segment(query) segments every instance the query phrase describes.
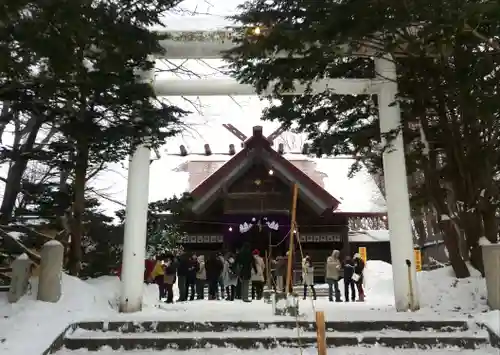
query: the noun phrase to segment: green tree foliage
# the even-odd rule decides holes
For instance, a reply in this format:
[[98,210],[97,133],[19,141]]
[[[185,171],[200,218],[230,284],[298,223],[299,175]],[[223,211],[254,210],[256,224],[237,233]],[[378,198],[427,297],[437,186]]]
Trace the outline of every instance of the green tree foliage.
[[183,238],[185,234],[180,232],[176,227],[169,223],[161,227],[156,231],[148,231],[147,242],[147,254],[151,256],[158,256],[170,254],[175,255],[184,249],[181,244]]
[[12,103],[12,111],[39,116],[38,125],[49,124],[57,129],[59,133],[49,146],[50,150],[62,163],[70,166],[73,176],[73,199],[72,203],[70,270],[74,275],[79,272],[82,255],[83,218],[85,201],[85,186],[89,169],[110,162],[120,161],[133,151],[136,145],[146,143],[154,148],[160,146],[164,139],[178,132],[179,120],[184,111],[158,101],[152,89],[143,74],[155,67],[150,55],[164,52],[159,43],[162,36],[149,30],[149,26],[160,25],[159,16],[179,3],[175,0],[117,1],[54,0],[38,2],[8,1],[2,5],[0,20],[2,33],[0,71],[0,100]]
[[123,238],[123,226],[115,224],[113,219],[101,213],[97,210],[86,210],[85,234],[82,243],[83,251],[81,277],[97,277],[105,275],[114,275],[121,266]]
[[[373,77],[375,73],[370,57],[390,53],[395,59],[399,76],[400,104],[403,111],[402,127],[405,138],[408,170],[410,174],[412,205],[416,212],[423,207],[433,209],[457,276],[462,277],[470,275],[463,260],[470,257],[474,267],[483,270],[478,239],[482,236],[496,243],[498,232],[496,216],[499,198],[498,182],[493,178],[499,171],[499,124],[500,105],[498,100],[500,59],[498,51],[490,47],[485,39],[498,40],[500,21],[500,6],[495,2],[451,1],[406,1],[370,2],[355,0],[329,0],[317,1],[295,0],[255,0],[245,3],[236,19],[242,23],[238,47],[227,54],[238,80],[255,86],[259,92],[271,84],[280,103],[264,111],[264,119],[277,119],[286,126],[309,134],[315,154],[349,154],[363,160],[372,171],[381,169],[381,151],[376,98],[372,96],[340,96],[331,91],[313,95],[281,96],[279,92],[290,90],[295,79],[307,82],[322,78],[355,77]],[[458,242],[463,234],[465,238],[462,249]],[[256,26],[261,29],[260,33],[250,30]]]
[[[174,254],[183,249],[181,243],[186,234],[186,228],[191,210],[192,198],[187,192],[179,197],[175,196],[171,198],[157,201],[149,203],[147,227],[147,251],[150,256],[170,253]],[[116,211],[117,216],[123,223],[125,219],[125,210]]]

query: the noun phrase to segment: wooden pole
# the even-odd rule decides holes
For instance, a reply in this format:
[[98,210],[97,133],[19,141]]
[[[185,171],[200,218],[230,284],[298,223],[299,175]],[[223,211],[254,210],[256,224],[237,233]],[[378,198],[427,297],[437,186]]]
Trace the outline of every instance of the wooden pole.
[[326,340],[325,319],[324,312],[322,311],[316,311],[316,321],[317,337],[317,341],[318,355],[326,355]]
[[294,183],[293,190],[292,208],[291,213],[290,234],[289,238],[290,242],[289,245],[287,270],[286,285],[285,285],[287,293],[290,293],[290,289],[292,280],[292,274],[294,243],[294,232],[296,224],[296,212],[298,193],[298,185]]
[[269,273],[270,262],[268,252],[266,249],[265,254],[265,260],[266,278],[266,283],[269,289],[270,283],[270,277],[269,279],[270,271]]
[[271,231],[269,231],[268,234],[268,250],[267,254],[268,264],[267,272],[268,288],[271,289],[272,283],[271,277],[272,275],[271,271],[272,265],[272,244]]

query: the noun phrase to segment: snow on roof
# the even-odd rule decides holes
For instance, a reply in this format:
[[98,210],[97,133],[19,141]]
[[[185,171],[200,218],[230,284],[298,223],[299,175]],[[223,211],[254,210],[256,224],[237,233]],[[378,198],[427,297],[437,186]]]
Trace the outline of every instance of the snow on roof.
[[11,232],[6,233],[9,234],[12,238],[17,240],[25,236],[25,233],[15,231],[11,231]]
[[389,230],[365,230],[363,231],[359,231],[349,232],[348,236],[349,242],[358,243],[384,242],[390,242]]

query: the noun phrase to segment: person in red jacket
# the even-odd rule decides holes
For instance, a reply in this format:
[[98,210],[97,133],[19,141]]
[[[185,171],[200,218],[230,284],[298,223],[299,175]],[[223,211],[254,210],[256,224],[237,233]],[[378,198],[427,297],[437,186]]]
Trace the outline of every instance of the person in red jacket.
[[145,262],[144,281],[144,282],[148,283],[149,276],[150,276],[156,264],[156,261],[151,259],[146,259]]
[[[148,279],[154,268],[155,264],[155,260],[150,259],[146,259],[145,261],[144,268],[144,282],[147,283],[148,283]],[[120,265],[116,271],[116,275],[121,279],[122,265]]]

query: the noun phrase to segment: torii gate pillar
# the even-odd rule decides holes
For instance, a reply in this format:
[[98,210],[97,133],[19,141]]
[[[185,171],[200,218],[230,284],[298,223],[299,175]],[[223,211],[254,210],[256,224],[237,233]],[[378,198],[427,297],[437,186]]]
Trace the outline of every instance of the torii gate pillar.
[[394,131],[398,132],[395,138],[390,141],[390,147],[383,152],[383,166],[390,239],[391,259],[392,263],[395,303],[397,311],[418,310],[420,306],[413,247],[413,236],[411,226],[411,218],[405,158],[403,137],[401,130],[401,114],[399,104],[395,101],[398,90],[396,68],[395,64],[390,57],[375,58],[375,69],[378,77],[384,81],[378,93],[379,120],[383,143],[385,143],[384,134]]
[[[138,146],[130,158],[128,168],[127,189],[123,250],[122,255],[119,311],[126,313],[137,312],[142,310],[144,286],[144,277],[146,250],[147,234],[147,218],[148,212],[151,150],[145,143]],[[154,77],[154,71],[140,72],[141,79],[152,84]]]

